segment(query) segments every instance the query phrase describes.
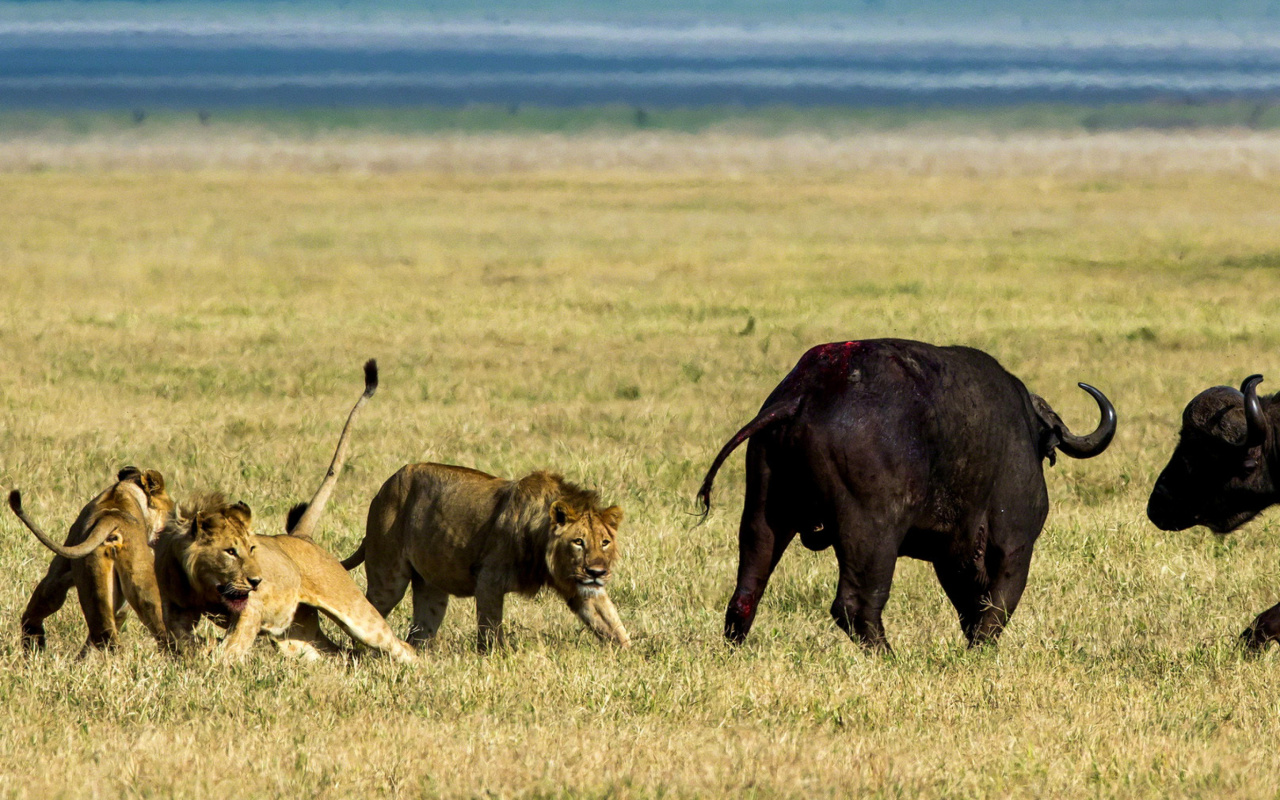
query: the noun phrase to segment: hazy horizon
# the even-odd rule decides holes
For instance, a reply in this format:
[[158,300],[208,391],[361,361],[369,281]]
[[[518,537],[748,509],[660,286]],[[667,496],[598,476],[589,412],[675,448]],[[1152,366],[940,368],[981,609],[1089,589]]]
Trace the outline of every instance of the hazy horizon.
[[494,3],[482,8],[449,2],[424,6],[368,2],[347,4],[221,0],[26,2],[0,0],[0,104],[14,107],[231,106],[541,104],[556,106],[613,103],[662,106],[724,104],[973,104],[1043,102],[1124,102],[1158,99],[1272,98],[1280,95],[1280,1],[1224,3],[1213,18],[1196,3],[1065,4],[1046,15],[1027,2],[871,2],[852,9],[824,0],[801,0],[781,12],[756,3],[693,4],[640,0],[621,12],[602,2]]

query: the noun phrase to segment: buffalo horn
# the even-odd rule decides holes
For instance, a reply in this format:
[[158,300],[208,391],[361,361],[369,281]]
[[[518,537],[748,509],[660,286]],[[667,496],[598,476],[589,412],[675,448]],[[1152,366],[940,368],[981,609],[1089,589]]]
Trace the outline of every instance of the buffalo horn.
[[1241,391],[1244,397],[1244,408],[1247,425],[1247,431],[1244,446],[1250,448],[1263,444],[1267,439],[1268,423],[1261,406],[1255,387],[1264,380],[1261,374],[1254,374],[1245,379],[1241,386]]
[[1063,453],[1073,458],[1082,459],[1093,457],[1103,452],[1111,442],[1115,434],[1117,421],[1115,409],[1102,392],[1087,383],[1078,383],[1079,387],[1091,395],[1099,406],[1101,417],[1098,427],[1090,434],[1083,436],[1074,435],[1063,426],[1059,435],[1061,441],[1059,448]]

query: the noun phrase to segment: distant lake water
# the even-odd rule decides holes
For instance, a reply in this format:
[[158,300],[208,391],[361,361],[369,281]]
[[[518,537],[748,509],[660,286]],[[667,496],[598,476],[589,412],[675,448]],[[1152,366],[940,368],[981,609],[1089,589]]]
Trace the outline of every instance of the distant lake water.
[[780,27],[761,29],[703,26],[673,28],[588,25],[270,23],[212,24],[0,23],[0,108],[56,109],[403,106],[484,103],[565,106],[617,103],[656,107],[714,105],[972,105],[1029,102],[1101,102],[1155,99],[1280,98],[1280,38],[1203,29],[1177,32],[1085,30],[1066,34],[1007,27],[995,33],[975,29],[938,32],[920,28]]

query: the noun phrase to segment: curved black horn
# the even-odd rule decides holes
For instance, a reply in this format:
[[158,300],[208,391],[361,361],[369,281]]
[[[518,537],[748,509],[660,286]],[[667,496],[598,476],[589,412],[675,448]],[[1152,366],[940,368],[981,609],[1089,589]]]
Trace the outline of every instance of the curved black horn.
[[1059,434],[1061,442],[1058,448],[1061,452],[1073,458],[1082,459],[1088,458],[1101,454],[1108,446],[1112,440],[1116,431],[1117,419],[1114,407],[1101,391],[1088,384],[1082,382],[1077,385],[1093,397],[1099,406],[1101,416],[1099,424],[1093,432],[1084,436],[1078,436],[1073,434],[1063,426]]
[[1241,391],[1244,397],[1244,408],[1247,425],[1247,431],[1244,446],[1251,448],[1265,443],[1268,431],[1268,422],[1263,412],[1255,387],[1264,380],[1261,374],[1254,374],[1245,379],[1241,386]]

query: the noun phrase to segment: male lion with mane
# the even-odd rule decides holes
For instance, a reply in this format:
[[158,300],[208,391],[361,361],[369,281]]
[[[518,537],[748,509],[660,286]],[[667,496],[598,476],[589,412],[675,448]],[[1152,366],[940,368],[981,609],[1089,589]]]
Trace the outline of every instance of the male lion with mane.
[[365,562],[368,581],[367,598],[384,617],[402,600],[410,583],[413,587],[413,620],[408,642],[419,647],[436,635],[451,596],[476,598],[479,648],[482,652],[501,642],[504,595],[512,591],[531,597],[545,586],[552,587],[595,635],[627,647],[631,640],[604,588],[618,553],[616,539],[623,512],[617,506],[601,509],[596,492],[582,489],[549,472],[536,472],[516,481],[506,480],[469,468],[423,462],[404,466],[383,485],[370,506],[365,538],[357,550],[341,564],[349,570]]
[[167,492],[161,472],[128,466],[118,472],[117,481],[84,506],[61,546],[48,536],[24,513],[20,492],[14,489],[9,496],[10,508],[43,545],[56,554],[45,576],[36,587],[21,617],[22,643],[26,650],[44,650],[45,642],[44,620],[61,608],[71,587],[75,586],[89,631],[81,656],[93,649],[114,648],[126,615],[125,602],[132,606],[144,625],[158,641],[164,641],[165,633],[150,544],[170,518],[175,504]]
[[206,614],[229,629],[220,650],[227,659],[243,658],[261,632],[274,640],[284,654],[314,659],[325,653],[345,653],[319,629],[319,613],[324,613],[356,641],[405,662],[416,660],[414,649],[396,637],[380,614],[370,605],[339,562],[310,539],[345,460],[350,427],[359,409],[377,388],[376,363],[372,360],[365,365],[366,389],[349,415],[328,473],[310,503],[290,513],[288,534],[266,537],[251,533],[252,511],[243,503],[230,504],[219,494],[204,495],[180,510],[178,518],[167,527],[156,547],[156,568],[171,648],[184,652],[199,644],[192,631]]

